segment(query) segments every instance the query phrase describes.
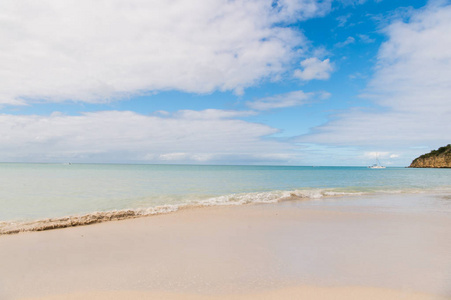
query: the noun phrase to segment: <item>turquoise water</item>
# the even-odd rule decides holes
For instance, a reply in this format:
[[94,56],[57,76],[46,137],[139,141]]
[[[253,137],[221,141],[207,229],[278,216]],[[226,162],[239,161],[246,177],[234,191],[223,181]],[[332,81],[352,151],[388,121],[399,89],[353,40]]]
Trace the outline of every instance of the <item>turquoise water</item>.
[[205,166],[183,165],[128,165],[106,164],[20,164],[2,163],[0,167],[0,222],[27,221],[118,210],[133,209],[145,212],[157,213],[158,209],[173,210],[185,205],[235,205],[256,202],[275,202],[286,199],[308,198],[317,199],[327,196],[361,193],[414,193],[436,191],[447,193],[451,190],[451,169],[424,169],[390,168],[376,170],[363,167],[297,167],[275,166]]

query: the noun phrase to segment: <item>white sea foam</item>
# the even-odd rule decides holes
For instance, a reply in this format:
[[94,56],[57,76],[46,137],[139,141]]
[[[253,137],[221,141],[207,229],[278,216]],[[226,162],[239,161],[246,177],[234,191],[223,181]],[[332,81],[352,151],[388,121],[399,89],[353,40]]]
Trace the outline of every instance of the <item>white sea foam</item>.
[[[318,200],[327,197],[356,196],[375,193],[380,194],[419,193],[428,192],[422,189],[376,190],[361,191],[348,189],[347,190],[339,189],[300,189],[288,191],[283,191],[279,190],[275,191],[231,194],[200,199],[185,199],[176,204],[169,204],[146,207],[96,212],[86,214],[26,221],[6,222],[0,222],[0,235],[5,234],[11,234],[29,231],[39,231],[52,229],[86,225],[110,221],[128,219],[175,212],[181,209],[199,207],[222,206],[238,206],[236,205],[275,203],[282,201],[299,200]],[[449,193],[451,189],[445,189],[444,192]]]
[[90,213],[82,215],[69,216],[57,218],[49,218],[37,220],[18,222],[0,222],[0,235],[5,234],[11,234],[29,231],[41,231],[45,230],[86,225],[110,221],[128,219],[174,212],[182,208],[216,206],[225,206],[242,205],[256,203],[275,203],[286,200],[313,199],[319,199],[325,197],[332,197],[348,195],[358,195],[363,194],[358,192],[341,192],[317,189],[309,190],[277,191],[264,192],[244,193],[226,195],[199,200],[193,200],[184,203],[141,208],[134,208]]
[[451,177],[449,170],[426,170],[399,168],[388,168],[380,172],[374,172],[367,168],[345,167],[318,167],[244,166],[137,165],[81,164],[63,165],[59,164],[0,164],[0,223],[0,231],[26,230],[24,228],[45,228],[53,226],[73,226],[116,219],[129,218],[170,212],[186,207],[237,205],[252,203],[270,203],[294,199],[319,199],[326,197],[372,193],[404,193],[433,192],[448,187]]

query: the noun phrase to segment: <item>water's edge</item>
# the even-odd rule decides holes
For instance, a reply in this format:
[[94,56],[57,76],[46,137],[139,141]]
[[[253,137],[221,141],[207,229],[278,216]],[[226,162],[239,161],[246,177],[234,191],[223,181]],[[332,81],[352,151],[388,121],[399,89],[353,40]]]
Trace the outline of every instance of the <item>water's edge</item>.
[[41,231],[94,224],[106,222],[123,220],[170,213],[178,211],[182,209],[207,207],[216,206],[229,206],[270,203],[276,203],[281,201],[296,200],[311,200],[320,199],[325,197],[356,196],[366,194],[361,192],[339,192],[320,190],[295,190],[293,191],[280,191],[253,193],[235,194],[221,196],[199,201],[194,201],[190,203],[163,205],[154,207],[117,210],[96,212],[79,215],[42,219],[29,221],[0,221],[0,235],[7,235],[25,232]]

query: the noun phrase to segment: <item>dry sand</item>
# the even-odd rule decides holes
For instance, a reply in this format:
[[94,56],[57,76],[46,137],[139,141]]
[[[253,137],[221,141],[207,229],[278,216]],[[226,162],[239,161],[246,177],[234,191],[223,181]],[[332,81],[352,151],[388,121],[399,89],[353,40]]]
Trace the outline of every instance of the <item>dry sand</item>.
[[[310,205],[305,202],[285,202],[272,205],[254,205],[235,207],[208,208],[185,210],[172,214],[41,232],[25,233],[0,237],[0,299],[244,299],[451,299],[451,217],[447,214],[429,214],[425,213],[372,210],[368,207],[352,209],[331,205]],[[354,201],[341,197],[339,201]]]
[[318,287],[306,286],[304,287],[286,288],[282,289],[265,291],[259,293],[216,295],[182,294],[163,292],[115,291],[96,292],[86,293],[77,293],[51,296],[39,298],[30,298],[34,300],[80,300],[84,299],[99,300],[121,300],[125,299],[140,300],[153,299],[176,300],[226,300],[230,299],[237,300],[259,299],[266,300],[295,299],[330,300],[396,300],[446,300],[447,298],[434,295],[424,294],[377,288],[361,287]]

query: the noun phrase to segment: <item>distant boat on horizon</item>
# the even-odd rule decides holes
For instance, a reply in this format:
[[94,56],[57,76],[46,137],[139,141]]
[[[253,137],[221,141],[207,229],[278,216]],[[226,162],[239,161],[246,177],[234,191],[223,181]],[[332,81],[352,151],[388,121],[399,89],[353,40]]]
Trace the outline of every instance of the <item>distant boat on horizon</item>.
[[368,167],[368,168],[373,169],[385,169],[386,167],[381,165],[381,164],[378,158],[378,153],[376,156],[376,164],[372,164],[374,165]]

